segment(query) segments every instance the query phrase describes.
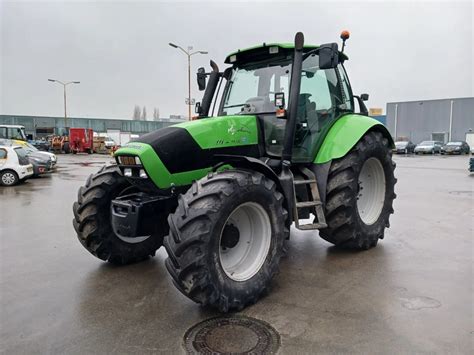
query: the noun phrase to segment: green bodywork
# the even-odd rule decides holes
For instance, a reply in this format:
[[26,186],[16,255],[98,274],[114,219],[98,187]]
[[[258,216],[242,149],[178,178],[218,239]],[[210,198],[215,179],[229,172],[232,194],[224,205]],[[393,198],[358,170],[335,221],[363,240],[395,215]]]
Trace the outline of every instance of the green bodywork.
[[[258,134],[256,116],[224,116],[184,122],[173,126],[186,129],[202,149],[234,147],[238,146],[253,145],[258,143]],[[116,151],[115,156],[124,155],[138,155],[148,175],[157,187],[164,189],[168,188],[173,184],[177,186],[190,185],[193,180],[197,180],[206,175],[212,167],[180,173],[171,174],[151,146],[147,144],[136,142],[132,142]],[[179,145],[180,141],[175,143]]]
[[190,133],[202,149],[220,148],[256,144],[258,144],[258,138],[257,121],[256,116],[250,115],[241,115],[237,116],[224,116],[204,119],[193,121],[188,121],[173,126],[184,128]]
[[[234,147],[248,145],[254,145],[258,143],[257,117],[252,115],[242,115],[240,116],[229,116],[215,117],[181,123],[173,126],[186,129],[202,149]],[[329,130],[316,156],[314,163],[321,164],[346,155],[365,133],[376,126],[391,140],[390,136],[383,125],[379,122],[371,118],[355,114],[347,114],[337,120]],[[151,146],[147,144],[138,142],[131,142],[115,152],[115,156],[130,155],[139,157],[149,177],[158,188],[165,189],[173,186],[183,186],[188,185],[204,176],[210,171],[212,167],[190,171],[171,174]],[[175,143],[179,145],[180,141]]]

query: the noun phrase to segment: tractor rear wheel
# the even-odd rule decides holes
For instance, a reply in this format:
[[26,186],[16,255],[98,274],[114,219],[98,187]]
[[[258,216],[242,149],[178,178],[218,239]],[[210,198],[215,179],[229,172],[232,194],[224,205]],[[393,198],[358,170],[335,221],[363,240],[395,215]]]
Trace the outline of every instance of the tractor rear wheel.
[[164,235],[168,233],[165,216],[157,216],[157,231],[146,239],[138,242],[126,241],[115,234],[111,224],[111,201],[120,195],[133,192],[130,183],[120,173],[118,168],[113,165],[102,168],[97,174],[89,176],[85,186],[81,187],[78,192],[78,199],[73,206],[74,217],[73,224],[80,242],[89,252],[98,258],[114,264],[122,265],[140,261],[155,255],[156,250],[161,247]]
[[394,176],[395,164],[392,160],[392,152],[387,139],[378,132],[368,132],[347,155],[332,162],[328,178],[325,211],[328,227],[320,231],[320,237],[338,246],[360,249],[368,249],[377,245],[378,239],[383,239],[385,227],[389,227],[389,217],[393,212],[393,202],[395,198],[394,187],[397,180]]
[[173,279],[175,286],[185,295],[197,303],[216,307],[222,312],[243,308],[247,305],[256,302],[263,292],[267,290],[274,275],[278,269],[279,261],[283,251],[283,243],[289,233],[286,223],[287,213],[283,206],[283,195],[277,190],[274,182],[260,173],[241,170],[229,170],[224,172],[210,174],[198,181],[180,198],[176,211],[168,217],[170,233],[165,239],[164,244],[169,256],[166,262],[166,266]]

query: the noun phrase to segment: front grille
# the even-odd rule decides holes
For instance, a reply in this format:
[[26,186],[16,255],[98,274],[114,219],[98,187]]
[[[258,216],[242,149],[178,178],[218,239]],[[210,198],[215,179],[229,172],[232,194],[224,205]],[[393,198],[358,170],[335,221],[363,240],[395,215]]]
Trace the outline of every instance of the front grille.
[[135,158],[136,157],[130,156],[119,156],[119,161],[121,165],[136,165]]

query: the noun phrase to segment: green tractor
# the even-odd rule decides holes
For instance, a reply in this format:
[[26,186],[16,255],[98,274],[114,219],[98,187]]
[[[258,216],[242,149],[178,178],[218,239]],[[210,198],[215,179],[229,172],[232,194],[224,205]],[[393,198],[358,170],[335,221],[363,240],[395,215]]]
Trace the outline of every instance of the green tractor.
[[[211,71],[197,70],[198,87],[205,91],[201,103],[196,104],[197,119],[157,130],[147,134],[117,150],[115,154],[116,165],[104,167],[81,187],[73,207],[75,229],[82,245],[97,258],[116,264],[126,264],[146,259],[164,244],[168,257],[165,264],[175,286],[187,297],[200,304],[216,307],[221,311],[239,310],[255,302],[268,289],[275,274],[293,223],[299,230],[319,230],[320,237],[337,246],[359,249],[369,249],[382,239],[393,209],[395,177],[391,153],[394,142],[386,128],[368,115],[364,102],[369,95],[354,96],[343,64],[348,58],[343,52],[348,32],[343,32],[342,52],[334,42],[318,46],[304,44],[303,33],[297,33],[293,44],[265,44],[231,53],[224,61],[231,66],[222,72],[211,60]],[[214,117],[212,107],[218,100],[218,114]],[[356,114],[355,100],[360,108]]]

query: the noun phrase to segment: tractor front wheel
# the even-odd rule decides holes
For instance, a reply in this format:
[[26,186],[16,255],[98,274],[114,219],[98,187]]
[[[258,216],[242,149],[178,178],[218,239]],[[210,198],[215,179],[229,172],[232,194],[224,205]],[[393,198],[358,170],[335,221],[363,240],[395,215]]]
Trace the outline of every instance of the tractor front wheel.
[[166,266],[173,279],[175,286],[185,295],[197,303],[216,307],[222,312],[242,308],[256,301],[268,288],[271,280],[278,269],[279,261],[283,251],[283,243],[289,233],[286,225],[287,213],[283,207],[283,195],[277,190],[274,182],[259,173],[240,170],[231,170],[212,174],[194,183],[187,193],[180,197],[177,209],[168,219],[170,234],[165,239],[164,244],[169,256],[166,262]]
[[156,250],[161,247],[164,235],[168,233],[168,228],[163,228],[166,224],[165,216],[157,216],[156,232],[144,240],[137,242],[126,241],[114,233],[111,222],[111,201],[121,195],[131,192],[132,188],[130,183],[120,173],[118,167],[113,165],[102,168],[97,174],[89,176],[85,186],[81,187],[78,192],[78,199],[73,206],[74,217],[73,224],[80,242],[89,252],[98,258],[119,265],[127,264],[140,261],[155,255]]
[[392,155],[388,140],[378,132],[368,132],[347,155],[332,162],[328,178],[325,210],[328,227],[320,231],[320,237],[338,246],[360,249],[368,249],[377,245],[378,239],[383,239],[385,227],[389,227],[389,217],[393,210],[393,202],[395,198],[394,187],[397,180],[394,176],[395,164],[392,160]]

